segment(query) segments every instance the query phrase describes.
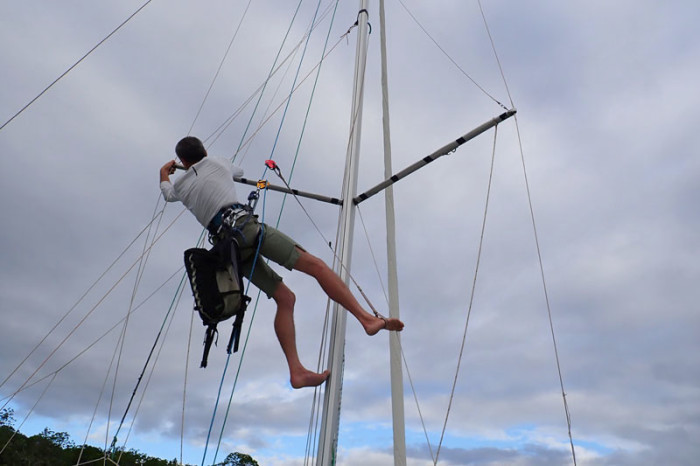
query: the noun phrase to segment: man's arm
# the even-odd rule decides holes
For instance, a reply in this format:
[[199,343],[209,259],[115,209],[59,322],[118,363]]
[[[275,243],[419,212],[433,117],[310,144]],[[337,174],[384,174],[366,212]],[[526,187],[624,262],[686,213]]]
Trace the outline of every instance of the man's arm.
[[161,167],[160,172],[160,182],[170,182],[169,176],[174,173],[175,173],[175,164],[176,164],[175,160],[171,160]]
[[170,180],[170,175],[175,172],[175,161],[171,160],[161,167],[160,172],[160,188],[165,200],[169,202],[178,201],[179,199]]

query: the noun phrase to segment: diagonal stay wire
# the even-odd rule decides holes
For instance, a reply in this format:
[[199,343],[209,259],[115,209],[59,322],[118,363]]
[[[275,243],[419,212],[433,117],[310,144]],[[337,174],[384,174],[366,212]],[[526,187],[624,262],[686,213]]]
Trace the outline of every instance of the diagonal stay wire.
[[246,126],[242,134],[237,148],[232,157],[234,161],[241,148],[251,125],[263,96],[266,87],[279,59],[285,44],[288,38],[300,8],[303,0],[300,0],[297,6],[277,53],[270,70],[268,73],[268,77],[264,83],[262,89],[259,94],[257,101]]
[[228,55],[239,32],[242,24],[246,16],[252,1],[253,0],[249,0],[247,4],[236,29],[223,56],[207,91],[197,112],[188,131],[188,135],[191,133],[194,126],[200,115],[209,96],[220,73]]
[[70,72],[94,51],[111,37],[128,22],[149,4],[154,0],[148,0],[140,7],[118,26],[97,44],[93,47],[71,66],[58,77],[36,96],[4,123],[0,127],[0,131],[6,127],[11,122],[28,108],[36,101],[40,98],[53,86]]
[[[242,366],[250,336],[254,319],[261,294],[260,288],[257,294],[255,305],[246,336],[246,338],[232,386],[226,410],[220,431],[216,449],[214,456],[214,461],[216,461],[221,444],[227,420],[229,415],[233,397],[239,378]],[[260,253],[260,249],[262,245],[262,240],[259,240],[253,260],[250,275],[251,278],[256,267],[257,261],[261,259]],[[264,225],[267,189],[263,189],[263,196],[261,222],[261,238],[264,234]],[[246,290],[246,294],[249,292],[251,283],[249,279]],[[227,366],[231,355],[229,352],[227,359]],[[267,172],[267,167],[264,172]],[[223,384],[223,376],[222,381]]]
[[[413,395],[416,406],[431,457],[435,463],[436,462],[432,449],[428,433],[422,413],[416,391],[405,354],[402,345],[401,340],[395,332],[390,332],[390,338],[395,338],[400,349],[402,359]],[[388,306],[389,301],[388,294],[379,269],[378,263],[374,254],[369,233],[366,227],[360,207],[358,206],[358,211],[360,219],[365,235],[366,240],[372,257],[379,282],[386,301]]]
[[[241,148],[245,147],[256,137],[259,132],[269,121],[283,106],[286,102],[286,97],[266,119],[259,124],[257,129],[248,137],[242,145]],[[294,90],[294,92],[298,91],[301,86],[306,80],[320,64],[320,61],[317,65],[308,72]],[[336,47],[340,44],[345,36],[345,35],[338,39],[338,40],[328,52],[324,56],[325,59],[330,53],[334,51]]]
[[[115,350],[118,354],[114,375],[112,390],[108,412],[106,434],[106,442],[109,438],[109,429],[114,399],[123,352],[126,341],[126,336],[129,324],[129,317],[135,301],[141,280],[145,271],[145,267],[150,256],[151,249],[149,243],[151,229],[149,228],[139,260],[139,265],[135,275],[134,283],[131,296],[125,318],[122,332],[118,346]],[[155,228],[153,240],[154,240],[163,217],[161,214]],[[158,197],[154,209],[154,215],[158,210],[160,203],[160,197]],[[118,430],[122,427],[120,423]]]
[[494,40],[491,33],[482,5],[481,0],[478,1],[479,8],[482,16],[486,31],[490,41],[494,55],[509,99],[511,105],[511,109],[515,107],[510,91],[505,75],[501,62],[496,49]]
[[[300,206],[314,227],[331,251],[334,256],[335,260],[340,260],[337,253],[333,248],[328,240],[296,194],[292,193],[294,198]],[[339,261],[339,265],[344,269],[348,276],[365,300],[368,305],[376,316],[380,318],[381,314],[376,309],[362,288],[347,268]],[[290,191],[294,191],[278,169],[276,173],[285,185]]]
[[572,431],[571,416],[566,396],[560,360],[554,327],[549,295],[546,281],[537,228],[528,177],[526,167],[520,132],[516,116],[516,130],[517,134],[522,166],[528,199],[528,203],[536,248],[541,279],[546,306],[551,335],[556,364],[565,413],[572,458],[574,466],[576,466],[576,457]]
[[0,389],[14,374],[46,340],[56,329],[77,307],[87,296],[92,290],[119,261],[134,244],[143,233],[151,227],[152,223],[156,220],[156,216],[154,216],[147,226],[146,225],[107,268],[87,289],[74,304],[58,321],[41,340],[0,384]]
[[[28,382],[14,393],[0,400],[13,399],[16,394],[37,384],[49,377],[60,372],[77,359],[84,354],[118,327],[124,322],[125,317],[123,317],[89,345],[55,370],[37,379],[30,383]],[[131,312],[133,313],[140,309],[147,302],[171,280],[178,274],[182,273],[184,266],[182,266],[166,280],[136,307]],[[0,409],[4,408],[7,403],[0,408]]]
[[[66,342],[88,318],[102,303],[121,282],[133,269],[141,259],[137,259],[90,310],[48,356],[43,361],[20,387],[8,399],[13,399],[16,394],[23,390],[30,381],[53,356]],[[185,211],[184,209],[165,229],[154,241],[154,244],[166,233]]]
[[249,138],[245,142],[234,156],[233,158],[237,159],[236,164],[242,166],[247,155],[251,147],[251,142],[266,125],[277,112],[288,100],[284,99],[282,101],[271,113],[270,109],[273,107],[274,102],[282,88],[283,87],[285,78],[292,68],[294,62],[293,60],[300,49],[296,48],[292,56],[292,60],[290,60],[274,91],[269,99],[267,106],[262,114],[255,130]]
[[504,109],[509,109],[493,96],[460,66],[437,41],[416,17],[409,9],[402,0],[398,0],[402,7],[418,26],[437,47],[448,60],[466,77],[484,94]]
[[49,381],[39,397],[34,404],[23,420],[21,424],[16,428],[18,429],[14,429],[12,434],[7,441],[0,451],[0,456],[2,453],[11,442],[15,435],[20,432],[21,428],[36,408],[39,403],[55,380],[56,375],[55,373],[51,380]]
[[[184,285],[185,276],[184,273],[176,291],[177,301],[166,314],[164,321],[154,343],[154,348],[160,338],[160,346],[154,360],[143,390],[142,390],[140,399],[133,416],[122,447],[121,452],[125,451],[127,443],[134,426],[138,414],[145,398],[146,392],[154,374],[157,363],[160,358],[167,336],[174,320],[175,312],[171,312],[171,310],[176,310],[185,288]],[[166,320],[167,324],[162,340],[160,337]],[[144,372],[148,364],[148,359],[144,367]],[[140,380],[143,374],[139,377],[139,382]],[[150,359],[152,351],[148,358]]]
[[151,359],[157,346],[166,324],[173,311],[176,306],[176,302],[181,295],[185,278],[184,273],[177,288],[175,296],[171,302],[165,317],[157,334],[155,340],[147,357],[142,370],[138,377],[136,385],[133,390],[130,398],[113,439],[112,448],[116,447],[117,438],[120,430],[126,418],[144,375],[147,369]]
[[[229,411],[231,406],[233,394],[234,394],[237,383],[245,354],[245,349],[249,340],[250,331],[252,328],[252,319],[254,319],[255,313],[255,309],[254,311],[253,316],[250,323],[247,336],[245,341],[244,346],[243,352],[239,361],[238,369],[235,378],[234,382],[229,399],[228,405],[221,428],[216,450],[215,455],[215,459],[218,454],[223,434],[228,416]],[[278,130],[277,137],[279,137],[279,133],[285,120],[284,115],[286,115],[286,111],[292,96],[298,87],[299,86],[295,87],[296,82],[298,78],[302,63],[304,54],[305,54],[308,43],[308,39],[310,38],[310,34],[316,26],[316,16],[314,16],[314,20],[311,25],[309,31],[307,35],[307,39],[302,56],[302,58],[300,61],[289,96],[285,99],[286,103],[285,111],[282,118],[279,129]],[[320,71],[320,63],[310,71],[304,78],[302,82],[314,71],[312,70],[318,68]],[[236,153],[233,157],[234,161],[238,153],[239,153],[241,146],[239,146]],[[256,310],[260,295],[260,292],[258,292],[258,296],[256,300],[256,304],[255,308]],[[280,214],[277,221],[278,226],[280,221],[282,212],[280,210]],[[256,135],[262,125],[260,125],[258,129],[252,136]],[[273,114],[283,105],[280,104]],[[316,13],[318,13],[318,7],[320,7],[320,0],[317,8]],[[206,455],[206,447],[203,460],[204,462]],[[264,121],[269,121],[269,116],[268,118]],[[247,145],[247,140],[246,142],[242,145]],[[276,137],[275,142],[276,146],[277,139]],[[263,210],[265,204],[263,201]],[[217,406],[218,404],[218,396],[217,398]],[[327,38],[326,40],[326,47],[327,45]],[[258,98],[258,105],[260,101]],[[265,190],[265,197],[267,190]],[[228,365],[228,358],[227,360],[227,367]],[[225,374],[226,370],[225,368],[224,372]],[[222,384],[223,382],[223,376],[222,378]],[[220,393],[221,386],[219,391]],[[274,146],[273,151],[274,153]],[[325,12],[324,17],[326,13]],[[257,109],[257,103],[256,106]],[[308,110],[307,113],[308,116]],[[250,120],[249,123],[250,126]],[[212,421],[213,424],[213,418]],[[211,425],[210,428],[211,431]],[[207,442],[208,445],[208,439]]]
[[484,212],[478,249],[474,274],[463,335],[456,369],[444,422],[439,442],[437,448],[433,464],[437,465],[438,460],[444,437],[455,392],[465,346],[469,322],[472,310],[481,257],[488,214],[488,210],[491,191],[496,150],[496,146],[498,131],[498,126],[494,127],[494,137],[488,185],[486,196]]
[[[95,405],[91,419],[85,434],[84,440],[77,460],[75,462],[79,464],[87,444],[92,427],[97,416],[98,409],[105,391],[111,370],[114,363],[115,353],[113,353],[110,363],[107,369],[99,395]],[[58,372],[54,373],[57,374]]]
[[[335,21],[339,0],[336,0],[320,59],[316,68],[316,74],[310,96],[292,164],[290,169],[289,176],[290,181],[293,179],[294,173],[311,108],[315,96],[318,83],[328,47],[331,32]],[[320,417],[320,406],[316,406],[320,403],[319,387],[315,387],[313,397],[311,404],[312,408],[309,418],[305,456],[305,465],[310,457],[310,452],[312,444],[315,446],[317,439],[318,425]],[[322,335],[319,347],[319,354],[316,366],[316,370],[320,372],[325,354],[326,346],[326,337],[330,321],[330,315],[331,301],[329,297],[327,301],[323,326]],[[279,228],[288,196],[285,192],[282,201],[275,228]],[[314,22],[312,22],[311,31],[316,26],[314,17]]]
[[[285,63],[291,59],[304,41],[305,37],[302,37],[301,39],[280,63],[273,67],[267,78],[263,82],[245,101],[208,136],[202,140],[203,142],[207,142],[211,140],[210,144],[214,144],[218,139],[251,102],[255,99],[256,96],[264,91],[269,81],[281,70]],[[322,18],[326,17],[329,11],[324,11]],[[333,49],[340,43],[340,39],[333,48]],[[236,155],[234,155],[232,160],[236,161]],[[250,138],[246,142],[244,145],[248,143]]]
[[297,82],[306,53],[311,35],[311,31],[313,31],[316,21],[321,2],[321,0],[318,0],[315,12],[312,20],[309,34],[307,34],[304,46],[290,90],[289,96],[286,100],[285,108],[282,115],[270,154],[270,158],[272,158],[275,152],[281,131],[285,122],[288,109],[293,95],[296,82]]
[[[301,130],[301,133],[297,145],[294,158],[289,173],[289,178],[291,183],[299,154],[311,108],[314,98],[323,64],[327,55],[327,51],[331,32],[335,21],[339,0],[335,0],[335,5],[324,44],[324,47],[321,53],[321,58],[315,68],[317,70],[307,108]],[[283,197],[279,215],[277,223],[279,224],[288,194],[286,192]],[[346,32],[331,49],[332,51],[347,33]],[[304,81],[307,79],[308,75],[302,80]]]
[[[570,409],[567,401],[554,327],[549,296],[544,270],[536,222],[527,172],[518,119],[516,114],[515,120],[515,124],[523,173],[526,189],[534,239],[536,248],[541,279],[546,306],[558,375],[562,396],[573,463],[576,466],[576,457],[574,444],[573,440]],[[496,49],[481,2],[481,0],[478,1],[479,6],[487,33],[491,42],[492,48],[512,107],[514,107],[513,101],[503,69],[499,58]]]

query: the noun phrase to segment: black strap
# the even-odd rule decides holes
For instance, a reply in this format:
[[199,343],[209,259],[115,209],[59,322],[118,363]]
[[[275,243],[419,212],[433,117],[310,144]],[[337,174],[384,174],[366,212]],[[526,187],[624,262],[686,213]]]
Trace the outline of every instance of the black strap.
[[206,368],[208,359],[209,352],[211,348],[212,343],[214,343],[215,337],[218,333],[216,328],[216,324],[208,326],[206,331],[204,345],[203,358],[200,365],[201,368]]

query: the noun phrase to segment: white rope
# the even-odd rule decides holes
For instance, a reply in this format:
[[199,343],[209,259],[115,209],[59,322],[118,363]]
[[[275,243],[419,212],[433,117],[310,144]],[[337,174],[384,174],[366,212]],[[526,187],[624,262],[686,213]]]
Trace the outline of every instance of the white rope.
[[34,404],[18,427],[18,428],[14,430],[12,434],[0,451],[0,455],[4,451],[6,447],[10,444],[15,435],[19,432],[21,428],[35,409],[38,404],[46,393],[49,388],[55,380],[56,374],[54,374],[50,381],[49,381],[39,397]]
[[529,208],[540,271],[540,275],[542,283],[551,335],[557,370],[562,396],[573,463],[576,466],[576,459],[575,450],[571,428],[571,417],[566,395],[555,333],[547,285],[546,282],[537,229],[531,195],[520,133],[517,116],[515,120],[522,165],[526,188]]
[[509,109],[504,105],[492,95],[463,69],[447,52],[437,41],[408,8],[404,3],[403,0],[398,0],[401,5],[418,26],[452,64],[466,77],[484,94],[504,109]]
[[[139,263],[140,259],[139,257],[105,293],[99,300],[78,323],[61,341],[32,373],[18,389],[13,392],[13,394],[6,398],[9,400],[1,407],[4,408],[20,391],[24,390],[34,377],[55,354],[70,338],[88,318],[104,301],[116,288],[121,282],[133,269]],[[154,244],[166,233],[185,211],[184,208],[181,213],[173,220],[159,236],[155,239]]]
[[512,108],[516,108],[515,107],[509,88],[502,65],[495,46],[495,43],[491,34],[481,2],[481,0],[478,0],[478,3],[485,27],[487,34],[489,38],[496,61],[508,96]]
[[440,439],[437,448],[433,464],[437,464],[447,425],[453,401],[464,351],[470,317],[471,315],[479,268],[482,251],[491,190],[496,149],[498,126],[494,127],[494,136],[489,178],[481,231],[474,274],[465,324],[458,360],[447,409]]
[[31,356],[46,340],[56,329],[77,307],[87,296],[92,290],[119,261],[141,236],[145,231],[149,229],[152,224],[156,219],[155,215],[152,219],[136,236],[117,257],[106,269],[88,288],[62,317],[54,325],[42,339],[13,370],[0,384],[0,389],[12,377]]

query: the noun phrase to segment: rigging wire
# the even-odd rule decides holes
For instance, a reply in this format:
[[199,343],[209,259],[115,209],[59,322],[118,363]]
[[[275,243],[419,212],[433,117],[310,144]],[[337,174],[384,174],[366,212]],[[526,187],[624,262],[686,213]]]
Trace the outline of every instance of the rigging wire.
[[[21,391],[28,385],[31,380],[66,342],[88,318],[117,287],[126,276],[130,273],[140,260],[140,257],[131,265],[102,297],[66,336],[59,344],[44,360],[15,392],[8,397],[8,401],[3,406],[3,408]],[[154,244],[165,234],[185,210],[184,208],[183,210],[166,228],[157,238],[154,242]]]
[[[174,312],[169,315],[169,320],[166,329],[160,342],[160,346],[152,365],[138,404],[135,411],[124,441],[122,447],[122,453],[126,450],[126,446],[142,404],[145,398],[146,393],[152,379],[157,364],[165,344],[166,339],[175,317],[175,313]],[[184,285],[184,275],[178,287],[177,297],[178,303],[182,297],[183,292],[185,288]],[[174,308],[177,309],[177,303]],[[168,319],[168,315],[166,315],[166,320]],[[121,454],[119,460],[121,460]],[[160,337],[160,332],[158,338]]]
[[481,1],[482,0],[477,0],[486,31],[490,41],[493,53],[497,63],[508,97],[510,102],[511,108],[515,108],[515,107],[505,75],[501,62],[496,49],[494,40],[491,34]]
[[190,322],[188,339],[185,362],[185,368],[183,388],[181,421],[180,442],[180,463],[184,464],[183,458],[184,444],[185,417],[185,413],[187,394],[187,383],[189,371],[190,352],[192,340],[195,313],[191,312],[191,317]]
[[235,163],[242,167],[245,158],[248,154],[251,147],[249,143],[256,139],[257,135],[266,125],[282,106],[286,104],[288,105],[289,100],[284,98],[275,110],[271,112],[271,109],[275,100],[283,87],[285,79],[292,68],[295,59],[299,51],[298,47],[292,55],[290,60],[274,91],[271,96],[254,132],[244,144],[238,152],[233,156],[239,160]]
[[[266,79],[244,102],[209,135],[202,141],[211,144],[217,141],[226,130],[248,105],[253,101],[255,97],[264,91],[272,77],[276,75],[286,62],[293,58],[305,39],[304,35],[281,62],[272,68]],[[319,23],[329,14],[330,9],[326,9],[321,16]],[[244,146],[254,137],[252,136],[242,145]],[[237,152],[232,159],[235,163],[237,155]],[[307,34],[312,32],[308,30]],[[314,71],[312,69],[309,74]],[[260,96],[258,100],[262,98]]]
[[398,0],[398,1],[404,9],[417,25],[436,46],[449,61],[467,78],[484,94],[505,110],[509,109],[491,94],[473,78],[457,63],[437,41],[416,17],[408,8],[402,0]]
[[49,90],[53,86],[70,72],[94,51],[111,37],[135,16],[149,4],[154,0],[148,0],[110,33],[93,47],[51,83],[35,97],[0,126],[0,131],[3,129],[12,121],[22,113]]
[[249,0],[247,4],[236,29],[221,60],[208,89],[207,90],[199,108],[198,109],[190,127],[188,131],[188,135],[191,134],[192,130],[198,119],[210,94],[219,75],[236,38],[243,22],[246,16],[252,1],[253,0]]
[[[166,313],[165,317],[157,334],[154,342],[148,354],[142,370],[137,379],[136,385],[133,390],[130,398],[113,439],[111,448],[114,452],[116,448],[117,438],[123,424],[129,411],[144,375],[147,369],[151,359],[160,339],[163,334],[163,330],[169,318],[172,324],[172,317],[177,306],[177,302],[182,294],[183,286],[185,281],[183,276],[179,284],[174,297]],[[166,330],[166,334],[170,327],[169,324]],[[128,322],[125,321],[125,327]]]
[[[218,391],[206,440],[202,461],[202,466],[204,466],[210,439],[222,391],[225,378],[232,353],[230,351],[227,356]],[[219,449],[231,404],[233,395],[240,371],[247,346],[248,340],[252,326],[252,320],[251,318],[243,350],[239,359],[239,365],[232,389],[227,408],[222,425],[213,461],[216,461]],[[264,233],[264,221],[267,189],[266,187],[263,192],[263,202],[261,222],[260,221],[261,231],[259,235],[258,243],[251,268],[250,277],[252,277],[260,254],[260,250]],[[256,300],[256,305],[253,312],[255,314],[259,300],[260,291]],[[250,279],[246,288],[246,294],[252,285]],[[263,178],[267,168],[264,169]]]
[[[220,431],[213,462],[216,461],[221,444],[231,406],[234,393],[238,382],[241,369],[247,346],[252,328],[252,326],[259,302],[262,290],[258,290],[255,307],[249,325],[243,350],[239,359],[239,363],[232,386],[226,410]],[[260,251],[262,244],[262,239],[264,235],[264,221],[266,209],[266,205],[267,187],[263,191],[263,197],[261,219],[260,225],[261,229],[260,236],[251,267],[250,277],[252,277],[258,260],[261,260]],[[249,279],[246,289],[246,295],[249,291],[252,283]],[[230,359],[231,353],[229,353],[227,359]],[[262,179],[264,179],[264,173]],[[222,380],[223,383],[223,375]]]
[[[317,231],[331,251],[335,259],[339,259],[337,251],[333,249],[332,244],[326,237],[303,204],[297,195],[292,192],[293,196]],[[370,308],[377,317],[381,317],[381,314],[376,309],[357,281],[347,268],[340,262],[339,264],[345,271],[350,279],[363,297]],[[293,191],[287,180],[283,177],[277,168],[276,173],[290,191]]]
[[[143,274],[145,270],[145,266],[148,261],[153,243],[149,246],[149,242],[151,230],[149,227],[139,261],[139,263],[132,292],[124,322],[122,333],[120,338],[121,342],[118,346],[118,356],[114,376],[112,391],[108,413],[105,443],[109,440],[109,428],[114,398],[116,392],[116,388],[121,360],[126,340],[126,336],[129,323],[129,319]],[[154,207],[154,213],[151,218],[156,217],[161,200],[159,196]],[[124,421],[123,417],[121,422],[114,437],[116,443],[117,435]],[[162,216],[160,216],[155,228],[156,233],[162,220]],[[127,407],[128,411],[136,391],[138,384]],[[138,378],[140,384],[141,377]]]
[[[435,463],[436,461],[435,456],[433,453],[431,444],[428,433],[422,413],[416,390],[413,381],[405,354],[398,334],[394,334],[390,333],[391,337],[396,338],[399,346],[404,367],[405,367],[419,417],[431,457]],[[379,269],[378,263],[375,257],[371,243],[370,237],[363,218],[359,205],[357,210],[358,210],[368,246],[373,259],[376,273],[387,304],[389,304],[389,297]]]
[[[259,132],[282,107],[286,102],[285,98],[274,110],[267,118],[260,123],[255,131],[248,138],[241,146],[241,148],[245,147],[252,142],[253,139],[257,136]],[[316,66],[309,71],[299,83],[294,90],[294,92],[298,91],[301,86],[308,78],[317,68],[321,62],[319,62]],[[334,45],[323,57],[325,59],[339,45],[346,36],[347,35],[343,35]],[[234,161],[240,151],[240,149],[234,157]],[[222,133],[219,134],[218,138]]]
[[[540,271],[540,274],[546,306],[557,370],[561,390],[571,452],[574,466],[577,464],[572,431],[571,415],[566,396],[560,360],[554,327],[548,290],[545,276],[534,210],[528,176],[526,167],[525,158],[521,135],[517,115],[515,115],[515,124],[521,161],[527,196],[530,215]],[[512,107],[514,107],[513,101],[503,69],[501,65],[485,14],[480,0],[478,0],[479,6],[487,33],[491,42],[493,52],[495,57]]]
[[455,392],[465,346],[469,322],[472,310],[473,302],[475,294],[480,262],[483,246],[491,189],[492,185],[494,164],[495,160],[498,125],[494,129],[494,137],[489,177],[479,243],[474,274],[463,335],[456,369],[445,418],[439,442],[437,446],[434,463],[437,464],[446,429],[447,424]]
[[[273,154],[282,128],[284,124],[286,115],[292,96],[296,89],[295,87],[303,63],[311,33],[315,28],[317,24],[316,18],[318,17],[318,12],[320,8],[321,1],[319,0],[315,12],[314,16],[306,36],[306,40],[294,79],[291,86],[290,92],[286,99],[286,104],[272,149],[271,154]],[[241,358],[232,389],[220,434],[214,459],[215,460],[218,453],[232,401],[233,396],[238,379],[244,354],[242,353]],[[316,67],[317,71],[316,80],[309,101],[307,108],[306,118],[308,118],[309,111],[312,102],[321,68],[323,58]],[[299,152],[299,146],[303,137],[306,123],[305,118],[294,160],[296,162]],[[324,46],[324,54],[327,47],[331,29],[333,25],[333,21],[335,17],[335,9],[334,12]],[[278,228],[284,208],[284,201],[280,209],[276,225]],[[257,306],[260,296],[259,290],[256,302],[255,310],[257,310]],[[248,336],[252,326],[252,318],[248,331]],[[244,347],[244,353],[248,340],[247,335]],[[318,390],[317,387],[314,392],[314,399]],[[266,199],[267,189],[264,190]],[[263,210],[265,204],[263,202]],[[337,0],[336,7],[337,9]]]
[[89,424],[85,434],[84,440],[76,463],[80,464],[89,436],[91,430],[94,422],[97,415],[98,409],[105,391],[109,377],[114,361],[115,353],[113,353],[110,363],[107,369],[99,395]]
[[41,340],[0,384],[0,389],[7,382],[36,351],[56,329],[77,307],[87,296],[92,290],[119,261],[141,236],[145,232],[149,229],[152,224],[156,219],[155,217],[145,226],[106,269],[87,289],[74,304],[58,321]]
[[[324,46],[321,54],[321,58],[315,68],[317,70],[310,96],[301,130],[300,136],[298,140],[294,158],[289,173],[289,179],[291,183],[301,147],[311,108],[313,102],[321,72],[323,63],[327,55],[327,51],[331,33],[335,20],[339,0],[336,0],[327,34],[324,42]],[[284,207],[286,203],[287,193],[285,193],[283,197],[277,223],[279,225]],[[347,34],[346,32],[331,49],[331,52],[335,47]],[[301,80],[304,82],[311,72]]]
[[47,384],[43,391],[18,427],[13,430],[12,434],[7,441],[0,451],[0,455],[11,442],[15,435],[19,432],[21,428],[36,408],[37,406],[48,390],[48,389],[53,383],[57,374],[55,374]]
[[536,248],[541,279],[546,306],[552,341],[556,364],[567,424],[569,440],[572,456],[574,466],[576,466],[576,457],[572,431],[571,415],[566,396],[560,360],[554,327],[552,314],[542,257],[534,211],[524,155],[521,136],[516,116],[515,121],[522,166],[526,189],[529,209],[533,232]]
[[282,115],[270,154],[270,158],[273,158],[280,134],[285,122],[287,113],[295,87],[296,82],[297,82],[306,53],[311,36],[311,32],[316,21],[321,2],[321,0],[319,0],[317,4],[311,24],[310,31],[306,38],[305,44],[297,68],[290,90],[289,96],[286,100],[285,108]]
[[[62,365],[57,369],[37,379],[30,383],[27,381],[26,385],[19,389],[11,395],[1,399],[0,400],[13,399],[16,394],[30,388],[64,369],[93,347],[123,323],[125,318],[122,318],[89,345],[82,350]],[[168,278],[155,290],[137,306],[133,309],[132,313],[140,309],[159,291],[169,282],[185,268],[183,266]]]
[[303,1],[304,0],[300,0],[296,8],[287,30],[278,50],[277,54],[273,62],[271,69],[260,93],[257,101],[246,126],[242,134],[237,148],[233,155],[232,160],[235,161],[237,155],[240,150],[246,135],[249,129],[257,110],[272,73],[275,68],[291,30]]
[[[296,18],[302,3],[302,0],[298,4],[284,38],[281,44],[274,62],[267,78],[259,94],[257,102],[242,136],[237,149],[232,158],[232,162],[235,160],[243,144],[247,133],[261,101],[265,89],[275,68]],[[225,375],[227,370],[231,354],[229,353],[223,373],[209,429],[202,460],[202,466],[206,458],[209,441],[218,406]],[[239,363],[239,367],[234,384],[232,388],[231,394],[222,426],[214,458],[214,462],[218,453],[226,422],[232,401],[234,391],[244,354],[242,354]],[[314,24],[312,21],[312,26],[308,33],[305,47],[297,71],[287,102],[287,106],[283,115],[278,132],[278,137],[284,122],[287,108],[292,95],[294,91],[294,84],[299,76],[299,72],[310,36]],[[259,242],[254,262],[257,261],[259,250],[261,244]],[[264,198],[266,198],[267,189],[264,190]],[[249,333],[252,326],[252,320],[249,329]],[[248,339],[246,337],[246,344],[244,348],[247,344]],[[256,310],[258,301],[256,299]],[[259,299],[260,293],[257,294]],[[263,204],[263,212],[264,210],[264,202]],[[318,6],[316,12],[318,12]]]

